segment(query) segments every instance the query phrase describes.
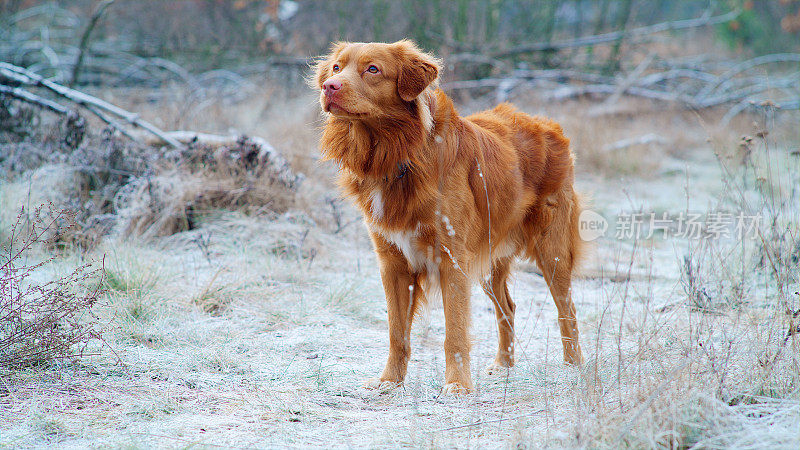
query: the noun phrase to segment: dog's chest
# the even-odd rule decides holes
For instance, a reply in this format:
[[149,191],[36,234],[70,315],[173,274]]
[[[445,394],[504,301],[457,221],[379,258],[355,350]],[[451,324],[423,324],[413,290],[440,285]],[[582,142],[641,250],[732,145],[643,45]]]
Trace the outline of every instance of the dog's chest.
[[381,189],[377,188],[369,192],[365,212],[370,216],[368,221],[370,229],[378,233],[387,241],[395,246],[404,256],[413,270],[417,272],[425,271],[436,266],[433,262],[433,247],[425,241],[426,227],[418,222],[414,226],[399,230],[394,227],[390,229],[385,226],[386,208],[393,208],[385,203]]
[[412,270],[417,273],[427,273],[429,277],[438,277],[438,265],[435,261],[434,248],[423,239],[423,226],[418,224],[414,230],[392,231],[388,231],[376,226],[376,229],[387,241],[391,243],[401,252],[408,262]]

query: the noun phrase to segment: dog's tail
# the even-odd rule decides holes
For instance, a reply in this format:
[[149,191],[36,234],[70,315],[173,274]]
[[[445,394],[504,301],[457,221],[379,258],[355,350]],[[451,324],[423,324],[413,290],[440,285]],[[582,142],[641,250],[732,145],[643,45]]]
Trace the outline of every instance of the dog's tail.
[[[532,260],[537,260],[537,265],[543,264],[554,259],[558,259],[560,268],[567,268],[569,275],[579,275],[582,271],[588,253],[591,249],[590,243],[583,239],[581,233],[581,214],[585,207],[585,201],[584,196],[574,190],[571,185],[563,187],[552,199],[552,206],[544,205],[536,215],[531,215],[526,219],[531,227],[531,239],[527,242],[526,256]],[[541,266],[538,274],[543,275]]]
[[580,274],[585,267],[587,255],[591,250],[590,245],[591,243],[583,239],[580,231],[581,223],[581,214],[584,210],[586,206],[586,197],[573,189],[569,221],[570,247],[569,251],[571,256],[573,274]]

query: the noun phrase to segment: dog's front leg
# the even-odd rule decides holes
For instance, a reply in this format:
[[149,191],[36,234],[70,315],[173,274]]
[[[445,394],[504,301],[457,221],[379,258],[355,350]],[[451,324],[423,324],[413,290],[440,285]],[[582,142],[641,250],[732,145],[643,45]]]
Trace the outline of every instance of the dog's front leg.
[[410,342],[410,331],[418,300],[422,294],[416,275],[412,273],[406,260],[396,248],[379,237],[373,236],[379,261],[382,281],[384,287],[387,305],[389,336],[389,355],[384,369],[379,380],[368,380],[367,387],[379,387],[383,389],[391,388],[402,383],[405,377],[411,349]]
[[469,329],[471,317],[470,298],[470,282],[460,267],[448,262],[443,262],[440,269],[446,332],[444,344],[446,366],[445,371],[445,385],[442,392],[462,394],[470,392],[473,388],[471,379],[470,364],[470,352],[471,344],[469,336]]

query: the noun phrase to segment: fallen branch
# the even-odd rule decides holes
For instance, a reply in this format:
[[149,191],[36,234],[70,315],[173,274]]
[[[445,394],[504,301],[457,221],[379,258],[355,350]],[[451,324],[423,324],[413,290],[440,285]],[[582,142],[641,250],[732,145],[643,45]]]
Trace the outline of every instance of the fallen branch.
[[442,84],[442,89],[450,91],[454,90],[496,87],[512,79],[523,81],[554,80],[561,82],[574,81],[607,84],[614,83],[614,78],[602,75],[571,70],[552,69],[554,70],[516,70],[510,76],[502,78],[488,78],[473,80],[466,80],[454,81]]
[[311,57],[274,56],[272,56],[267,58],[265,62],[244,65],[237,68],[235,72],[245,75],[261,75],[265,72],[277,66],[282,66],[306,69],[314,63],[315,59]]
[[41,97],[20,88],[0,85],[0,96],[8,96],[40,107],[61,115],[65,115],[69,113],[69,109],[57,103]]
[[522,45],[494,53],[491,58],[503,58],[525,53],[547,51],[552,51],[569,48],[588,46],[616,41],[620,39],[625,39],[659,33],[666,31],[672,31],[722,23],[735,19],[740,13],[737,9],[718,16],[709,16],[708,12],[699,18],[660,23],[648,26],[636,28],[626,31],[618,31],[556,42],[544,42]]
[[[184,149],[189,145],[199,143],[215,148],[220,147],[236,148],[246,146],[255,151],[263,166],[273,174],[275,179],[288,188],[295,188],[302,179],[302,175],[295,174],[284,157],[265,140],[259,137],[231,135],[227,136],[184,131],[165,132],[142,120],[136,115],[104,101],[81,92],[55,83],[25,69],[6,63],[0,63],[0,83],[12,83],[27,86],[43,87],[80,105],[106,123],[134,141],[151,145],[168,144],[178,149]],[[58,103],[41,97],[19,87],[0,84],[0,96],[7,96],[36,105],[62,115],[70,113],[69,109]],[[147,131],[154,139],[146,140],[133,134],[114,117],[119,117],[126,121]]]
[[634,138],[623,139],[607,145],[602,148],[603,151],[608,152],[625,149],[626,148],[637,145],[644,145],[652,143],[660,144],[664,144],[668,143],[667,139],[659,135],[651,133],[650,133]]
[[506,62],[483,55],[474,53],[457,53],[448,57],[448,65],[454,65],[462,63],[484,64],[501,69],[506,68],[510,65]]
[[[45,88],[58,95],[85,107],[93,112],[95,108],[111,114],[136,127],[141,127],[175,148],[183,148],[182,143],[168,136],[161,130],[150,123],[142,119],[136,114],[125,110],[98,98],[53,82],[35,73],[21,67],[6,63],[0,62],[0,82],[4,82],[3,78],[24,85]],[[87,106],[93,106],[92,110]]]
[[758,94],[773,89],[785,88],[792,89],[798,85],[798,81],[791,79],[780,79],[767,83],[755,84],[742,88],[730,93],[706,99],[699,100],[696,106],[699,108],[706,108],[734,102],[744,99],[755,102],[765,101],[766,99],[753,98],[753,95]]
[[505,81],[516,78],[512,76],[513,77],[501,78],[488,78],[472,80],[466,80],[454,81],[442,84],[441,88],[448,91],[470,89],[478,89],[483,88],[496,87]]
[[745,71],[763,64],[782,62],[800,62],[800,53],[780,53],[778,54],[772,54],[764,55],[739,63],[728,71],[717,78],[716,82],[709,84],[704,90],[700,92],[699,96],[705,96],[709,95],[717,89],[722,87],[737,75]]
[[699,70],[682,68],[680,69],[673,69],[662,72],[658,72],[646,75],[639,79],[637,83],[640,86],[650,86],[665,81],[683,78],[693,79],[703,82],[713,82],[718,78],[710,73]]
[[[201,144],[214,148],[225,147],[233,147],[237,145],[248,144],[255,146],[258,152],[258,157],[283,185],[289,188],[294,188],[302,181],[303,177],[293,172],[290,165],[281,154],[264,139],[256,136],[232,135],[219,135],[186,131],[171,131],[163,133],[170,138],[186,145]],[[151,146],[160,143],[157,139],[150,139],[145,142]]]
[[193,89],[197,90],[201,88],[195,81],[192,75],[185,69],[176,63],[162,58],[142,58],[138,59],[131,65],[120,72],[118,81],[123,82],[131,78],[135,74],[142,71],[148,67],[156,67],[174,75]]
[[[565,86],[559,89],[553,91],[550,95],[550,99],[560,100],[594,94],[611,95],[617,92],[617,86],[613,85],[603,85],[598,84],[594,85],[574,86]],[[688,104],[692,104],[692,98],[672,92],[667,92],[637,87],[630,87],[624,90],[624,94],[656,100],[667,101],[679,101]]]
[[653,61],[653,55],[649,55],[644,60],[637,65],[637,67],[622,80],[617,87],[616,91],[609,96],[604,102],[607,105],[617,102],[622,95],[630,88],[635,85],[640,77]]
[[92,105],[87,105],[86,108],[88,110],[92,113],[102,121],[111,127],[117,130],[122,134],[135,142],[139,143],[143,142],[120,123],[98,108]]
[[[41,97],[23,89],[0,84],[0,97],[4,95],[43,108],[60,115],[67,115],[71,113],[78,113],[60,104],[45,98]],[[133,134],[117,121],[110,117],[98,108],[92,105],[85,105],[84,107],[98,118],[130,139],[136,142],[142,142],[139,138]]]

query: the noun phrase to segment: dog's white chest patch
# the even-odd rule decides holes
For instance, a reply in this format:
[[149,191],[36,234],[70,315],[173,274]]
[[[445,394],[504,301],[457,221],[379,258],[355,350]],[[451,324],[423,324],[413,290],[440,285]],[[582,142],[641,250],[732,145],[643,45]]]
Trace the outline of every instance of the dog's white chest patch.
[[419,223],[414,230],[392,231],[388,231],[375,224],[368,224],[371,230],[376,231],[385,239],[392,244],[401,252],[408,262],[412,271],[416,273],[425,273],[427,276],[424,287],[429,299],[433,298],[437,298],[440,292],[440,281],[439,264],[435,261],[436,259],[433,248],[429,246],[420,246],[419,238],[421,226]]
[[381,191],[379,188],[375,188],[369,195],[370,201],[370,212],[373,218],[373,220],[378,221],[382,219],[384,215],[383,203],[383,199]]
[[420,270],[424,267],[426,258],[423,252],[417,250],[417,238],[418,234],[417,230],[393,231],[383,231],[382,229],[381,234],[401,251],[413,269],[416,271]]
[[433,260],[433,249],[429,247],[425,248],[420,248],[418,237],[420,233],[421,225],[418,224],[414,230],[392,231],[388,231],[375,227],[385,239],[394,245],[403,255],[409,263],[412,269],[416,272],[426,271],[431,276],[438,274],[438,267]]

